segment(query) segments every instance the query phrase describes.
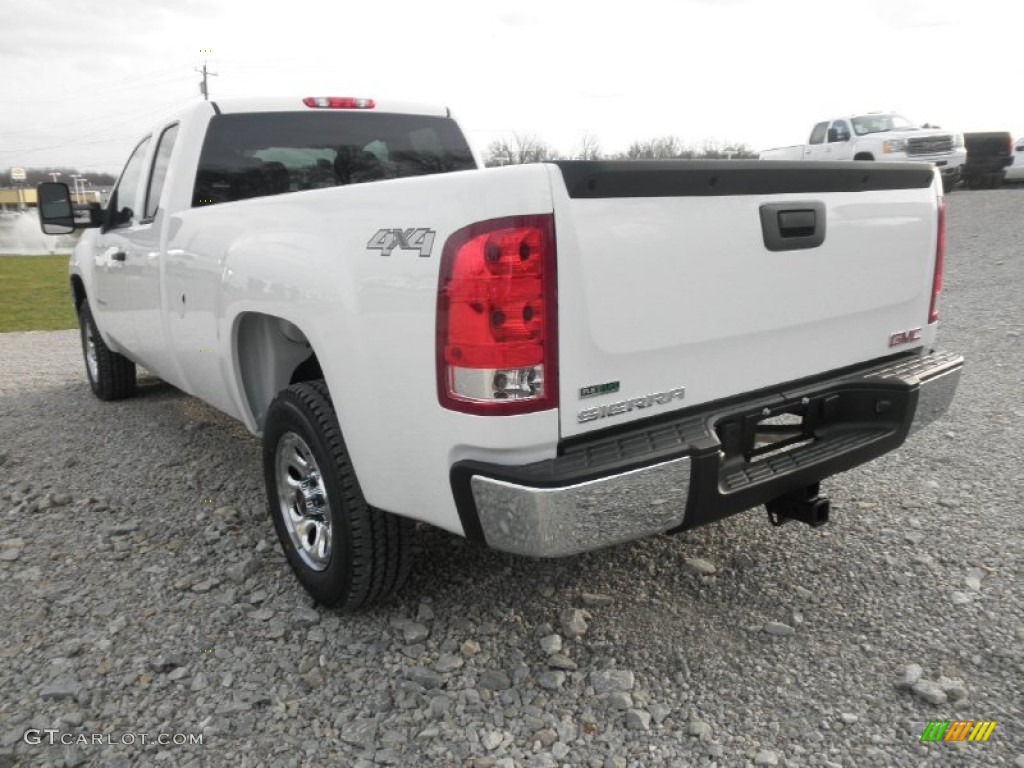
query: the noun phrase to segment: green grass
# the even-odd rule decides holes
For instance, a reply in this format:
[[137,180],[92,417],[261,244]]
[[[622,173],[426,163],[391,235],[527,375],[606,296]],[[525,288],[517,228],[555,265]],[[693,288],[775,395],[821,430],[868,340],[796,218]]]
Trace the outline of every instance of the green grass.
[[67,255],[49,256],[0,256],[0,332],[68,329],[77,327],[77,321],[73,311],[69,285]]

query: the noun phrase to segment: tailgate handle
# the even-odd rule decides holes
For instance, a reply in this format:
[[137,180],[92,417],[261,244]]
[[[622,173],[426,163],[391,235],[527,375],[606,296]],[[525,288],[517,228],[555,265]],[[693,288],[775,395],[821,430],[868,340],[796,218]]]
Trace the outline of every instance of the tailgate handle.
[[760,206],[760,215],[765,246],[769,251],[782,251],[813,248],[820,246],[824,242],[826,231],[826,211],[824,203],[816,201],[764,204]]

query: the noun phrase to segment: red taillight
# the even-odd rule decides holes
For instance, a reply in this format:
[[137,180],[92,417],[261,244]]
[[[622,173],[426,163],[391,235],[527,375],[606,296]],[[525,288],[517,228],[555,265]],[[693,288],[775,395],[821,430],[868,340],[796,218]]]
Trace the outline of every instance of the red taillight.
[[946,228],[945,224],[946,208],[944,199],[940,197],[938,201],[938,209],[937,240],[931,300],[928,321],[929,325],[938,321],[938,297],[941,292],[944,266],[944,256],[946,237]]
[[308,107],[315,108],[344,109],[370,109],[375,108],[375,101],[372,99],[349,97],[305,97],[302,102]]
[[437,365],[439,401],[444,408],[481,415],[521,414],[557,407],[557,347],[555,241],[552,215],[507,217],[478,223],[457,231],[446,242],[442,256],[437,313]]

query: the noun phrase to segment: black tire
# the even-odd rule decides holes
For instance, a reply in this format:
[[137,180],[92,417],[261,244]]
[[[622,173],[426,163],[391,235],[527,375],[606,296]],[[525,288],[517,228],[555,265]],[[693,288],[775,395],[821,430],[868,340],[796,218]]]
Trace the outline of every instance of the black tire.
[[[98,330],[87,300],[83,300],[80,305],[78,315],[82,348],[87,377],[93,393],[102,400],[111,401],[128,398],[136,392],[136,366],[134,362],[108,348]],[[90,362],[90,343],[91,341],[94,360]]]
[[1003,182],[1003,172],[995,172],[990,175],[988,188],[993,189],[998,189],[1002,186]]
[[[264,431],[263,454],[266,487],[271,516],[284,552],[298,580],[318,604],[353,611],[384,600],[406,583],[411,564],[411,522],[368,505],[364,499],[350,461],[326,385],[322,379],[293,385],[278,394],[269,407]],[[303,455],[307,450],[313,460],[303,469],[288,462],[288,455]],[[326,555],[316,549],[322,541],[330,541],[330,550]],[[284,474],[299,482],[303,470],[309,475],[296,485],[289,486]],[[296,530],[291,518],[307,526],[305,532]],[[279,480],[287,487],[279,494]]]

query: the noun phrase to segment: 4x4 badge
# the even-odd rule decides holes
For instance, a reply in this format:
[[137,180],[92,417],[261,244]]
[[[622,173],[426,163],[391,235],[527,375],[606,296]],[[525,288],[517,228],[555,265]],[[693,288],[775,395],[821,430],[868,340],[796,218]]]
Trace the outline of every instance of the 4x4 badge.
[[378,230],[367,244],[367,249],[380,250],[383,256],[390,256],[394,249],[419,251],[419,257],[430,257],[436,232],[432,229],[420,228],[401,229],[396,228]]

